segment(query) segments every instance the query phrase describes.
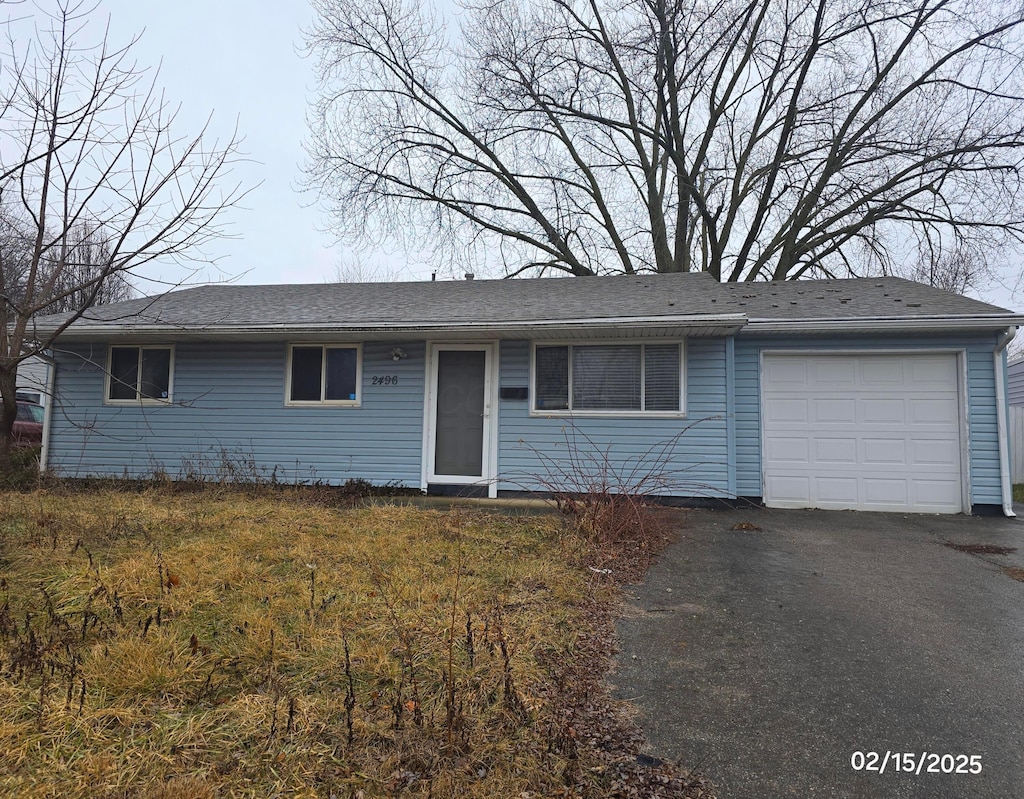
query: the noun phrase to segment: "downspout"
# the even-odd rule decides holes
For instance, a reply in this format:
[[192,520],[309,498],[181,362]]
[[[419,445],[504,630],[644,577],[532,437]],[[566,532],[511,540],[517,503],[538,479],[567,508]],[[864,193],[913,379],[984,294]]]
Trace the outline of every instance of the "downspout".
[[49,453],[53,406],[55,399],[55,384],[57,365],[55,358],[40,352],[37,356],[48,365],[48,371],[46,385],[46,403],[44,409],[43,437],[40,455],[39,471],[43,474],[47,469]]
[[1011,475],[1009,457],[1007,422],[1007,400],[1003,356],[1004,351],[1016,335],[1017,327],[1010,327],[998,338],[993,354],[997,411],[997,428],[1001,481],[1002,509],[1005,516],[1014,518]]

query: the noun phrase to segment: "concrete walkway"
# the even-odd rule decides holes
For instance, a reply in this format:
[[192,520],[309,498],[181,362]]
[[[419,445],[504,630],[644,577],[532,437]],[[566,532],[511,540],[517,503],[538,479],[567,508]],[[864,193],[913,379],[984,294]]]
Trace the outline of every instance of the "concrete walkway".
[[[635,702],[654,755],[703,771],[720,786],[720,799],[773,799],[777,797],[962,797],[1002,799],[1024,796],[1024,585],[1006,570],[1024,567],[1024,520],[757,509],[748,511],[696,511],[689,513],[681,536],[627,600],[618,628],[621,649],[613,678],[618,696]],[[851,767],[855,753],[878,752],[882,761],[887,753],[914,753],[900,760],[900,769],[913,768],[926,752],[922,774],[898,772],[890,755],[884,773]],[[945,546],[945,542],[1018,547],[1012,555],[971,554]],[[977,768],[967,759],[974,754],[981,765],[981,774],[927,774],[928,766]],[[968,757],[943,761],[929,754]]]

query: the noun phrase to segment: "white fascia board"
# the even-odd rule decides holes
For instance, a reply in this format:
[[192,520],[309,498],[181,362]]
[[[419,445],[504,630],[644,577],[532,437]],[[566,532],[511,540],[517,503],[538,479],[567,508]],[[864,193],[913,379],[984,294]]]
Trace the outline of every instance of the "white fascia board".
[[842,319],[751,319],[740,334],[747,335],[762,333],[788,334],[809,333],[860,333],[903,332],[939,333],[953,330],[964,331],[989,331],[1004,330],[1009,327],[1024,325],[1024,316],[1015,314],[994,316],[953,316],[889,317]]
[[429,335],[440,334],[550,336],[562,331],[569,332],[642,330],[646,328],[674,328],[684,335],[687,329],[718,328],[721,335],[742,334],[864,333],[903,332],[939,333],[952,331],[994,331],[1024,325],[1024,315],[942,315],[911,317],[864,317],[849,319],[752,319],[743,314],[703,314],[682,316],[618,317],[544,320],[500,323],[490,322],[407,322],[363,324],[300,325],[294,324],[238,325],[212,325],[208,327],[187,327],[165,324],[75,324],[58,337],[64,341],[80,340],[145,338],[245,338],[310,336]]
[[490,322],[421,322],[399,323],[310,325],[275,324],[261,325],[212,325],[208,327],[187,327],[164,324],[75,324],[58,337],[63,341],[76,340],[166,336],[187,338],[246,337],[312,335],[348,335],[382,333],[429,334],[446,332],[477,334],[517,334],[566,330],[598,330],[612,328],[623,330],[657,327],[672,327],[684,332],[689,328],[721,327],[726,333],[734,333],[748,321],[745,314],[704,314],[682,316],[618,317],[544,320],[500,323]]

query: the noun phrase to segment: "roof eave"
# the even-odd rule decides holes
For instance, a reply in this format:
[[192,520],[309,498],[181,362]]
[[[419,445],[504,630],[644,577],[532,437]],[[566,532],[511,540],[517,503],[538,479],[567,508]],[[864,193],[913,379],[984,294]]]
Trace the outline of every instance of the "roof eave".
[[745,314],[701,315],[542,320],[515,322],[435,322],[313,325],[291,324],[235,325],[212,324],[202,328],[165,324],[76,324],[61,332],[60,341],[170,338],[176,339],[215,338],[251,339],[335,336],[347,337],[370,335],[417,335],[426,336],[452,334],[506,337],[541,336],[550,338],[564,333],[601,332],[614,331],[623,332],[670,328],[684,334],[688,331],[701,330],[706,334],[733,335],[748,321]]
[[785,334],[833,332],[838,333],[874,333],[897,332],[940,333],[954,330],[967,332],[998,331],[1024,324],[1024,315],[1006,314],[1002,315],[943,315],[912,317],[867,317],[848,319],[767,319],[752,318],[742,331],[743,335],[766,334]]

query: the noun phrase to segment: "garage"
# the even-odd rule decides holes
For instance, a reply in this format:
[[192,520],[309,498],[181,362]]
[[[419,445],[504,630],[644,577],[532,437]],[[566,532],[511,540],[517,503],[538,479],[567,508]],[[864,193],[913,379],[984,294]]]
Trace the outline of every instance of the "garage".
[[761,364],[763,502],[770,507],[957,513],[964,510],[962,423],[959,358],[955,352],[873,353],[763,353]]

